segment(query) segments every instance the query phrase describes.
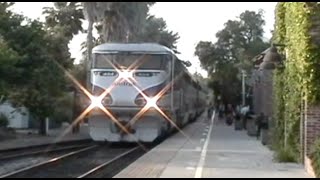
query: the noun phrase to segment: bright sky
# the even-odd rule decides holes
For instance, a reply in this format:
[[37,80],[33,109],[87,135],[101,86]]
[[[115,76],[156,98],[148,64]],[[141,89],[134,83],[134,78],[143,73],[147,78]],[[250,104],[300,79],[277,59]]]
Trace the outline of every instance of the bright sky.
[[[230,19],[233,20],[237,18],[240,14],[246,10],[257,11],[262,8],[265,12],[264,17],[266,24],[264,27],[266,38],[271,38],[271,30],[273,29],[274,21],[274,13],[276,2],[158,2],[150,9],[150,13],[158,17],[162,17],[167,23],[168,29],[179,33],[180,37],[177,45],[178,51],[182,53],[178,55],[181,59],[190,61],[193,65],[188,69],[192,73],[198,71],[204,76],[206,76],[206,72],[200,68],[200,63],[198,59],[194,54],[196,44],[200,41],[209,41],[216,42],[215,34],[224,27],[224,23]],[[43,7],[53,6],[51,2],[17,2],[14,7],[14,11],[34,19],[39,18],[44,21],[44,17],[41,17]],[[81,56],[80,45],[86,39],[86,35],[82,34],[75,37],[69,45],[72,56],[78,60]]]

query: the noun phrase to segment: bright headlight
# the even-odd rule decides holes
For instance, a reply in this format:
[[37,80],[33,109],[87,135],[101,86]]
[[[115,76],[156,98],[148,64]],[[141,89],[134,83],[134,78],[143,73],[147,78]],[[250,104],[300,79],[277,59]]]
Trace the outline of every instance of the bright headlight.
[[102,106],[101,102],[101,98],[99,97],[95,97],[95,96],[91,98],[91,106],[95,107],[99,107]]

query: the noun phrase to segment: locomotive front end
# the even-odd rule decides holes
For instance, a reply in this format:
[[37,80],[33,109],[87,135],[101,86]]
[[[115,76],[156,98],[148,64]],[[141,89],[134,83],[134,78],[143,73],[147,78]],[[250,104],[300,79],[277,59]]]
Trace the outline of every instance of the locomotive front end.
[[142,52],[128,51],[106,52],[95,53],[93,64],[91,71],[91,91],[94,97],[92,100],[93,105],[96,106],[90,113],[89,118],[90,136],[97,141],[122,142],[133,142],[137,141],[148,142],[152,142],[167,131],[169,126],[168,123],[159,111],[166,112],[166,109],[170,109],[171,101],[170,93],[171,71],[171,55],[168,53]]

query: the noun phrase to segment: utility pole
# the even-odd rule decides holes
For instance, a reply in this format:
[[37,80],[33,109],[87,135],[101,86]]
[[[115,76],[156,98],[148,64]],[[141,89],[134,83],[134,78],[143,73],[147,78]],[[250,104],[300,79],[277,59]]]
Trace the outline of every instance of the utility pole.
[[[76,119],[78,115],[78,92],[77,88],[74,88],[73,97],[73,109],[72,113],[73,111],[72,118],[73,120],[77,120]],[[80,122],[76,122],[73,126],[72,129],[72,133],[74,134],[79,133],[80,127]]]

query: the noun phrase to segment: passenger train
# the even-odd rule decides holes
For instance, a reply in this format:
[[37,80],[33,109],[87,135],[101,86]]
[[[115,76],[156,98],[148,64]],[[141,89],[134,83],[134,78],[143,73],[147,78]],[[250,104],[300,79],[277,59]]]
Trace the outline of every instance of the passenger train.
[[[88,116],[88,122],[90,135],[94,141],[121,142],[152,142],[158,138],[165,137],[179,127],[181,128],[188,123],[193,121],[206,109],[208,93],[207,90],[198,83],[191,75],[186,68],[190,63],[178,59],[174,52],[167,47],[154,43],[106,43],[94,47],[92,51],[92,62],[90,70],[90,89],[92,94],[97,97],[106,91],[108,92],[101,100],[101,105],[105,110],[98,107],[94,108]],[[120,123],[126,129],[120,128]]]

